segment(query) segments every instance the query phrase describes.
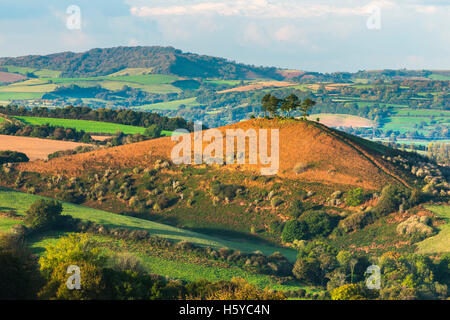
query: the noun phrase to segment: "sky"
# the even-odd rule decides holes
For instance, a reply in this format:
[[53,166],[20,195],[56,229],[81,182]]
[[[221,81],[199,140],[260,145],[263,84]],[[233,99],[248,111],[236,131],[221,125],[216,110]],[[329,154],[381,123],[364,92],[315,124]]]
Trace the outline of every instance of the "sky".
[[89,49],[119,46],[172,46],[187,52],[211,55],[249,64],[322,72],[328,72],[382,69],[450,69],[450,0],[379,0],[375,1],[353,0],[135,0],[0,0],[0,57],[34,54],[47,54],[65,51],[83,52]]

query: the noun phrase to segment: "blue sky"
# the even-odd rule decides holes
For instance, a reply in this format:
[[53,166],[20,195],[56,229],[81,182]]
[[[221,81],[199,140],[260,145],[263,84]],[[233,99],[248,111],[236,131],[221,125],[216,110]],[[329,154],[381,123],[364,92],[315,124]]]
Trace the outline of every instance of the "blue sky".
[[[381,0],[375,1],[353,0],[272,0],[69,0],[1,0],[0,5],[0,56],[17,56],[31,54],[44,54],[66,51],[80,52],[92,48],[125,45],[169,45],[186,51],[223,57],[243,63],[325,72],[342,71],[351,71],[387,68],[432,69],[450,69],[450,0]],[[67,8],[71,5],[79,6],[81,15],[81,29],[67,29]]]

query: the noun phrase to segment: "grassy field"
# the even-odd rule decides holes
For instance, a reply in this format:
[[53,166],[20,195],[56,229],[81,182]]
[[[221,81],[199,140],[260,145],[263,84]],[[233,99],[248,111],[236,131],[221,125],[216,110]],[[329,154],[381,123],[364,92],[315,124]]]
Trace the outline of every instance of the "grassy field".
[[178,77],[170,75],[154,74],[150,74],[152,75],[128,75],[116,76],[112,77],[110,76],[106,77],[102,77],[102,78],[116,81],[137,83],[145,85],[158,84],[169,84],[179,79]]
[[439,217],[445,220],[445,223],[439,226],[439,233],[432,237],[428,238],[421,242],[417,244],[417,252],[422,254],[443,253],[450,252],[450,206],[446,205],[432,205],[425,208],[435,213]]
[[107,76],[126,76],[141,75],[151,73],[152,69],[153,68],[126,68],[114,73],[113,73]]
[[[119,240],[104,236],[95,235],[91,237],[99,243],[100,247],[103,248],[106,254],[111,257],[117,254],[126,254],[134,256],[140,260],[143,267],[148,272],[186,281],[190,282],[205,279],[209,281],[230,280],[234,277],[239,277],[244,278],[250,283],[262,289],[267,288],[284,291],[293,290],[304,289],[308,292],[314,292],[311,288],[295,283],[279,284],[269,276],[250,272],[242,269],[236,266],[218,265],[213,265],[205,261],[200,261],[189,253],[182,253],[175,257],[169,253],[163,252],[154,252],[150,250],[144,253],[136,248],[136,244],[131,244],[124,240]],[[62,236],[66,236],[70,233],[64,232],[47,232],[45,235],[29,239],[28,246],[33,254],[42,255],[45,251],[45,247],[56,244]]]
[[56,126],[61,126],[67,128],[74,128],[78,130],[83,130],[87,132],[94,133],[102,133],[113,134],[117,132],[117,131],[121,131],[126,134],[133,134],[140,133],[142,134],[145,130],[145,128],[141,127],[118,124],[105,122],[82,120],[63,119],[38,117],[15,117],[25,123],[33,125],[37,125],[48,124]]
[[194,97],[195,98],[191,98],[159,103],[145,105],[133,107],[133,109],[146,110],[177,110],[180,105],[184,105],[188,108],[190,107],[200,105],[196,102],[196,98]]
[[[64,203],[64,214],[72,215],[73,217],[91,221],[110,227],[117,227],[139,229],[143,229],[154,235],[177,241],[184,240],[203,246],[209,246],[218,248],[225,247],[237,249],[246,252],[251,252],[259,250],[266,254],[270,254],[276,251],[279,251],[292,261],[295,261],[296,255],[296,251],[289,249],[272,246],[265,243],[261,244],[253,242],[241,241],[230,241],[178,228],[133,217],[125,216],[69,203]],[[0,189],[0,207],[4,210],[16,210],[19,215],[23,215],[33,202],[43,197],[4,189]]]
[[44,93],[38,92],[0,92],[0,100],[21,100],[38,99],[42,98],[43,94]]
[[448,81],[450,80],[450,76],[446,75],[438,74],[434,73],[429,76],[429,78],[430,78],[434,80],[443,81]]

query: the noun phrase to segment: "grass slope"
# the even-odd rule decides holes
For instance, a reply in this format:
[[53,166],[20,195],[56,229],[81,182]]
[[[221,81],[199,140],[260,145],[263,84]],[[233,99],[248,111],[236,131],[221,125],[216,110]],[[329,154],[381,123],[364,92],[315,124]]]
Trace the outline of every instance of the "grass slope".
[[[110,227],[117,227],[139,229],[144,229],[154,235],[177,241],[183,240],[204,246],[209,246],[218,248],[227,247],[237,249],[246,252],[251,252],[259,250],[266,254],[270,254],[276,251],[279,251],[292,261],[295,261],[296,255],[296,251],[269,245],[243,241],[230,241],[217,238],[150,221],[133,217],[125,216],[69,203],[63,203],[64,210],[64,214],[72,215],[73,217],[91,221]],[[0,189],[0,207],[4,210],[8,210],[12,209],[17,210],[17,213],[23,215],[33,202],[44,197],[4,189]],[[12,222],[4,222],[5,224]]]
[[184,105],[188,108],[190,107],[199,105],[200,104],[196,102],[196,98],[194,97],[195,98],[190,98],[172,101],[168,102],[164,102],[133,107],[133,109],[146,110],[177,110],[179,106]]
[[425,208],[435,213],[439,217],[445,220],[445,224],[439,225],[439,233],[432,237],[428,238],[421,242],[417,244],[418,249],[417,252],[425,254],[430,253],[441,253],[450,252],[450,206],[444,205],[432,205]]

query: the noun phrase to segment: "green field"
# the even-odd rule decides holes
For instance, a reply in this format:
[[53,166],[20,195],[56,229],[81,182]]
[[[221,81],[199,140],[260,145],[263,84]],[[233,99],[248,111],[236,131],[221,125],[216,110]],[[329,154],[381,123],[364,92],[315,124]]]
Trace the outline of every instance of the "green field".
[[23,75],[27,73],[28,72],[33,72],[37,69],[33,68],[24,67],[8,66],[2,66],[6,68],[8,72],[15,73],[23,74]]
[[200,104],[196,102],[196,98],[194,97],[195,98],[191,98],[159,103],[145,105],[133,107],[133,109],[144,110],[177,110],[180,105],[184,105],[188,108],[190,107],[199,105]]
[[130,75],[101,77],[102,78],[104,79],[125,82],[129,82],[141,84],[145,85],[158,84],[169,84],[179,79],[177,76],[158,74],[152,74],[148,75]]
[[450,76],[446,75],[438,74],[434,73],[429,76],[429,78],[430,78],[434,80],[443,81],[448,81],[450,80]]
[[[63,203],[64,213],[83,220],[88,220],[110,227],[115,227],[139,229],[145,230],[154,235],[177,241],[182,240],[188,241],[199,245],[219,248],[226,247],[240,250],[244,252],[251,252],[259,250],[265,254],[270,254],[278,250],[293,262],[296,258],[296,251],[289,249],[247,241],[234,241],[226,240],[158,223],[133,217],[121,215],[68,203]],[[8,190],[0,188],[0,206],[1,210],[16,210],[19,215],[23,215],[33,202],[44,197]],[[0,222],[0,225],[11,225],[11,221]]]
[[439,233],[432,237],[428,238],[421,242],[417,244],[417,252],[422,254],[443,253],[450,252],[450,206],[446,205],[433,205],[429,206],[426,206],[426,208],[436,214],[437,216],[446,222],[438,227]]
[[42,98],[43,94],[44,93],[38,92],[0,92],[0,100],[23,100],[38,99]]
[[102,133],[113,134],[117,132],[117,131],[121,131],[126,134],[133,134],[140,133],[142,134],[145,130],[145,128],[141,127],[118,124],[112,123],[95,121],[83,120],[61,119],[56,118],[32,117],[22,117],[14,117],[19,120],[25,123],[33,125],[38,125],[49,124],[55,126],[61,126],[67,128],[74,128],[78,130],[84,130],[85,132],[96,133]]

